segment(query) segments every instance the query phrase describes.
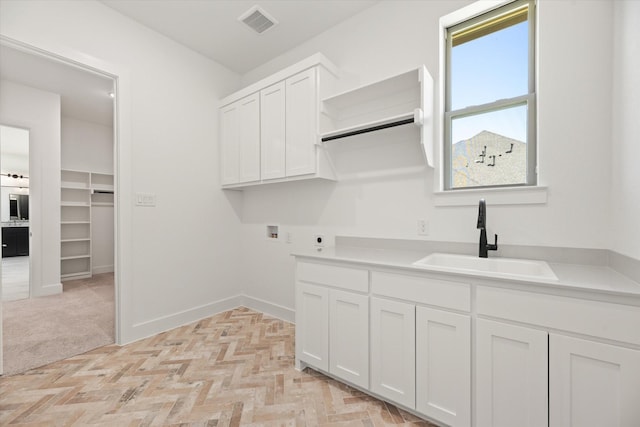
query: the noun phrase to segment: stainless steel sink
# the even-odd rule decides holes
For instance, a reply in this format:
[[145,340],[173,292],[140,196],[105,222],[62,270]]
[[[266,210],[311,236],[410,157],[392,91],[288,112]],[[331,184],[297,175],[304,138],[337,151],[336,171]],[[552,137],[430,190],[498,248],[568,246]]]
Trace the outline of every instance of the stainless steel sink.
[[552,280],[558,280],[556,275],[546,262],[542,261],[534,260],[503,258],[483,258],[466,255],[439,253],[434,253],[412,264],[415,266],[435,271],[452,272],[459,272],[476,274],[480,276],[493,277]]

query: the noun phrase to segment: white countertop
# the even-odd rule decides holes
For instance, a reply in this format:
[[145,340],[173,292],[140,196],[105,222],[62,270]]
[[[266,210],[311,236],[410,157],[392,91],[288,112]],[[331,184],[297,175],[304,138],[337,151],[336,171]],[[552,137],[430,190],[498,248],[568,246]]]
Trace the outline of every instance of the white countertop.
[[16,220],[14,221],[2,222],[0,226],[4,228],[7,227],[29,227],[29,221],[27,220]]
[[514,279],[489,278],[468,272],[446,272],[431,270],[427,267],[417,267],[412,264],[430,254],[423,252],[344,246],[334,247],[320,248],[292,253],[295,257],[313,258],[318,260],[348,262],[366,265],[372,267],[386,267],[399,268],[416,272],[423,272],[461,277],[473,278],[484,283],[488,280],[495,282],[516,282],[524,284],[549,288],[591,292],[613,295],[635,297],[640,298],[640,284],[606,266],[596,266],[572,264],[548,263],[559,280],[551,280],[523,278]]

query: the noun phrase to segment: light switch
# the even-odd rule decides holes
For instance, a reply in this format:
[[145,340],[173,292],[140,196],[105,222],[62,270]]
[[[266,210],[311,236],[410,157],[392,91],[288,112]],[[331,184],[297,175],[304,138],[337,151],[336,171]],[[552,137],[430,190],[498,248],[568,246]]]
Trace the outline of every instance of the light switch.
[[156,205],[156,194],[152,193],[136,193],[135,202],[136,202],[136,206],[155,207]]

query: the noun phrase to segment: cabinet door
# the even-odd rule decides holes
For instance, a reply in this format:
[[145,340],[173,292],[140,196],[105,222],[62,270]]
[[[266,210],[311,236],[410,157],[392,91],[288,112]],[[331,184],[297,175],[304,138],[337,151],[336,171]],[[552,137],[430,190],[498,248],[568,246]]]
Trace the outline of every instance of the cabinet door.
[[13,228],[9,227],[2,227],[2,257],[10,257],[17,256],[17,238]]
[[293,176],[307,174],[316,172],[316,153],[317,125],[318,116],[317,112],[318,106],[316,78],[316,69],[312,68],[286,80],[286,176]]
[[640,425],[640,351],[574,338],[550,334],[549,348],[550,406],[550,427],[587,427],[596,426],[635,427]]
[[260,91],[261,103],[261,118],[260,122],[261,130],[261,175],[262,179],[285,178],[285,82],[281,82]]
[[548,425],[547,377],[548,373],[548,338],[546,332],[502,323],[478,319],[476,331],[476,413],[477,425],[483,427],[539,427]]
[[239,103],[236,102],[221,109],[220,121],[221,131],[221,143],[220,147],[221,165],[221,181],[223,185],[228,184],[235,184],[239,182]]
[[17,245],[16,251],[18,256],[29,256],[29,227],[17,227],[16,230],[16,247]]
[[415,305],[373,297],[371,303],[371,391],[409,408],[415,408]]
[[368,296],[343,291],[331,290],[329,294],[329,317],[330,321],[329,342],[330,353],[329,357],[330,365],[329,372],[347,381],[364,388],[368,388],[369,384],[369,319]]
[[458,314],[422,307],[416,307],[416,408],[419,412],[452,426],[471,426],[471,390],[470,375],[471,355],[470,316]]
[[255,93],[239,101],[239,128],[238,132],[239,136],[240,155],[240,161],[239,182],[245,182],[258,181],[260,178],[260,112],[259,93]]
[[301,283],[297,283],[296,308],[296,355],[298,360],[325,371],[329,371],[328,356],[328,332],[329,326],[328,311],[328,292],[327,288]]

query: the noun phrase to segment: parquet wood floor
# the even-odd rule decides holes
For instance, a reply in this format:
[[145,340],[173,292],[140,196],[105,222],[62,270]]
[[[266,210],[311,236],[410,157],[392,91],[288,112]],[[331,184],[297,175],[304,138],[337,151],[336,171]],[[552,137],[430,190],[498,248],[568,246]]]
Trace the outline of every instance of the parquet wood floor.
[[245,308],[238,308],[122,347],[110,345],[21,374],[0,379],[0,425],[19,426],[73,426],[96,425],[121,426],[362,426],[406,425],[427,426],[431,424],[311,370],[299,372],[294,369],[294,325]]

